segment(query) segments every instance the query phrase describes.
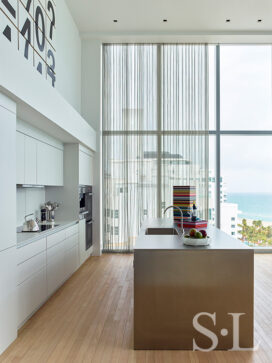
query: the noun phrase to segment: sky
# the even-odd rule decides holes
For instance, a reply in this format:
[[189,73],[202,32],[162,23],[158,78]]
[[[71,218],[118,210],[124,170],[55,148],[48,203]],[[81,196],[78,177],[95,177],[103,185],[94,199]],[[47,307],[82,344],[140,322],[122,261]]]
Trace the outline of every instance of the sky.
[[[272,130],[271,73],[271,46],[221,46],[221,130]],[[223,136],[221,140],[221,174],[226,184],[227,192],[257,192],[272,193],[272,136]],[[211,71],[210,81],[211,93],[210,115],[211,113],[210,128],[214,127],[213,103],[213,75]],[[214,162],[214,143],[212,139],[210,151],[211,166]]]

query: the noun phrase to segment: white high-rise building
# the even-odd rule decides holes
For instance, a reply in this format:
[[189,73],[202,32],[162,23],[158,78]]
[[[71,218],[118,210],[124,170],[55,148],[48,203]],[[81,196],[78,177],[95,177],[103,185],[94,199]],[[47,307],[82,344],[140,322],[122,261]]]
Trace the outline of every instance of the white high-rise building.
[[221,229],[228,234],[234,237],[238,238],[238,204],[232,203],[222,203],[221,206]]
[[[227,203],[226,185],[221,176],[220,181],[220,193],[221,215],[221,229],[228,234],[234,237],[238,237],[238,205],[233,203]],[[216,214],[215,210],[216,206],[216,185],[215,172],[211,169],[209,172],[209,223],[215,226],[215,220]]]

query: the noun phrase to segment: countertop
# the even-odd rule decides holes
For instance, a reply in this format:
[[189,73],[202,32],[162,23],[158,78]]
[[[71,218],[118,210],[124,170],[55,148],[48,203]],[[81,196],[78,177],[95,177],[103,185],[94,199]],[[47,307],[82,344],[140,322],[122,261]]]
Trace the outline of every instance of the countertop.
[[253,250],[244,244],[240,241],[230,236],[217,228],[210,226],[207,229],[208,236],[212,237],[211,238],[211,244],[208,246],[197,247],[184,245],[182,239],[181,235],[146,235],[145,232],[147,228],[177,228],[172,219],[150,219],[145,221],[141,229],[138,237],[135,244],[134,250],[204,250]]
[[49,230],[41,232],[17,232],[17,248],[20,248],[30,243],[31,243],[55,233],[67,228],[73,225],[78,223],[78,219],[73,221],[56,221],[55,224],[59,225]]

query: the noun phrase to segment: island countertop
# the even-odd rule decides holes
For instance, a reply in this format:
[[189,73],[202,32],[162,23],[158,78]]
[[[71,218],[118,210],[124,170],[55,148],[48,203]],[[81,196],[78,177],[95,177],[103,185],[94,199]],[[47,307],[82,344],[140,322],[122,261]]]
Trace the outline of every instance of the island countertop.
[[[186,246],[183,242],[184,239],[179,235],[146,235],[145,233],[147,228],[174,228],[178,231],[179,230],[174,223],[172,219],[160,218],[154,219],[149,219],[144,222],[141,229],[138,237],[135,244],[134,250],[204,250],[247,250],[252,249],[240,241],[230,236],[217,228],[212,226],[208,226],[207,231],[208,235],[211,239],[211,244],[208,246],[197,247],[193,246]],[[188,230],[184,231],[188,233]]]

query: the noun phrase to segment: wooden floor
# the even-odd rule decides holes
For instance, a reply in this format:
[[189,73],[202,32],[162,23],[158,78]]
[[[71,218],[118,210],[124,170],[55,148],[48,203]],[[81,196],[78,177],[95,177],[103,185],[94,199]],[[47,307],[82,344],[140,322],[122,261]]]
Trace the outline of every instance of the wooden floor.
[[21,362],[34,363],[49,362],[117,362],[150,362],[155,363],[170,362],[216,362],[221,363],[228,362],[232,363],[253,362],[272,362],[272,254],[255,255],[255,340],[260,342],[260,348],[255,352],[212,352],[208,353],[183,351],[133,351],[133,278],[132,255],[107,254],[100,257],[91,257],[68,282],[33,316],[21,330],[18,338],[0,358],[0,362]]

